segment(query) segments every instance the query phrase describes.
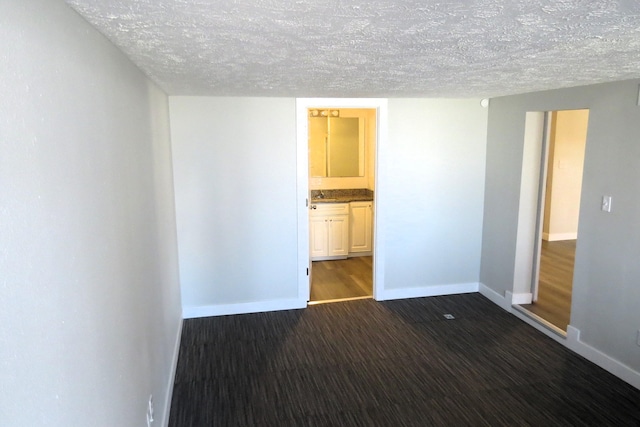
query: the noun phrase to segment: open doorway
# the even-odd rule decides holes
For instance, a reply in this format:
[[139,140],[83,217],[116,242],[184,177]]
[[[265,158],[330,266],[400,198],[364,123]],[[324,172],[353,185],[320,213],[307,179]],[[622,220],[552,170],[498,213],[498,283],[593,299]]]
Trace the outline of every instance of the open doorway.
[[377,138],[377,110],[369,108],[309,107],[307,111],[308,120],[309,186],[309,238],[310,277],[309,304],[373,297],[373,280],[375,173],[375,150]]
[[541,155],[540,182],[538,198],[538,217],[531,287],[532,303],[520,305],[525,310],[565,333],[570,322],[574,264],[578,233],[578,226],[583,170],[587,133],[589,110],[574,110],[554,111],[546,114],[546,131]]

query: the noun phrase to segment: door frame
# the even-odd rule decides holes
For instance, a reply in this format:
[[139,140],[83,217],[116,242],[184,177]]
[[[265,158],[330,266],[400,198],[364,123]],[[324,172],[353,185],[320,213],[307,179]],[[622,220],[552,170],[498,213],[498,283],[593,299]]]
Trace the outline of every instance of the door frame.
[[376,138],[374,162],[374,179],[375,193],[374,200],[373,245],[373,299],[378,300],[383,293],[384,285],[384,231],[381,225],[384,218],[384,204],[380,201],[384,199],[384,186],[381,178],[384,162],[384,151],[387,144],[388,126],[388,110],[387,99],[379,98],[297,98],[296,102],[297,164],[297,208],[298,232],[298,299],[307,306],[310,296],[311,264],[309,250],[309,193],[308,134],[308,109],[316,107],[321,108],[349,108],[376,109]]
[[538,199],[534,253],[531,284],[532,302],[538,301],[539,282],[543,231],[546,202],[547,185],[550,143],[552,124],[552,110],[544,112],[543,132],[541,140],[538,191]]
[[542,162],[546,136],[546,119],[547,113],[543,111],[529,111],[525,116],[519,207],[514,268],[513,289],[507,299],[510,305],[529,304],[533,301],[533,282],[537,277],[537,272],[534,272],[535,254],[539,246],[536,242],[538,232],[541,173]]
[[540,263],[547,188],[546,188],[548,173],[553,113],[561,111],[588,110],[590,108],[566,108],[561,109],[542,111],[532,111],[526,112],[525,120],[519,209],[514,272],[513,291],[510,296],[510,305],[530,304],[538,299]]

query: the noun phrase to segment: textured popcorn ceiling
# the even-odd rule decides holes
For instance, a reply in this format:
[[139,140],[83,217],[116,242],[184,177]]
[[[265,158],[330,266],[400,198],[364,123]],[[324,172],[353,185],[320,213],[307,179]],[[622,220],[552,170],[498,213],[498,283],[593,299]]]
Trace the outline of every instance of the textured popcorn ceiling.
[[488,97],[640,77],[640,1],[570,0],[166,0],[65,0],[70,5],[118,46],[151,78],[172,95],[336,97]]

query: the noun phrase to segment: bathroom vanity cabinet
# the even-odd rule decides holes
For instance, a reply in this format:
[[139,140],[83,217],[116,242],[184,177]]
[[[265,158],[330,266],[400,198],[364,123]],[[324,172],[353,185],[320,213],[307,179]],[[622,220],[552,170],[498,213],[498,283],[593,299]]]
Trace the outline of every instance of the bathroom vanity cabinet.
[[310,256],[312,260],[320,260],[346,258],[349,252],[349,214],[350,208],[349,203],[319,203],[311,205],[310,216]]
[[353,201],[346,203],[327,203],[321,202],[312,204],[310,212],[310,256],[312,261],[338,259],[342,259],[352,256],[370,255],[372,251],[373,211],[373,201]]
[[353,253],[372,252],[372,223],[373,211],[372,207],[373,203],[372,201],[365,201],[361,202],[350,202],[350,245],[349,252]]

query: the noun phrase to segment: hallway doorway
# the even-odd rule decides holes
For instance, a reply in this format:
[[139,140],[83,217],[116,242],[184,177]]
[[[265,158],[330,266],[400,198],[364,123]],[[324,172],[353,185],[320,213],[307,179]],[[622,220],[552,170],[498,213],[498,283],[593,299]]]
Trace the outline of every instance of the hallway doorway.
[[543,144],[540,175],[540,186],[538,208],[538,224],[532,283],[532,303],[520,306],[564,333],[570,323],[574,264],[577,241],[582,179],[587,133],[589,110],[566,110],[547,113],[545,140]]

